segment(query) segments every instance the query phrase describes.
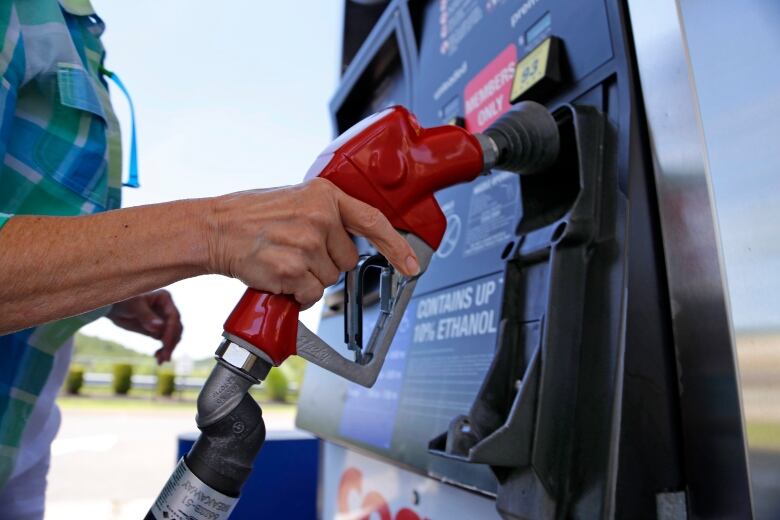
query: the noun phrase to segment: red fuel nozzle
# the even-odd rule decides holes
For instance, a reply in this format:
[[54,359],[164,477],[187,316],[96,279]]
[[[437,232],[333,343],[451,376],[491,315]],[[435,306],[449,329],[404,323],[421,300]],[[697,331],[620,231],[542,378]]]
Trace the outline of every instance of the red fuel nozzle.
[[[473,135],[461,128],[449,125],[423,129],[413,115],[403,107],[395,106],[368,117],[348,130],[329,145],[315,161],[306,175],[307,179],[319,177],[329,180],[346,193],[382,211],[396,229],[417,237],[433,251],[437,249],[446,229],[446,220],[434,196],[437,191],[453,185],[470,181],[493,166],[522,173],[533,173],[549,165],[557,157],[558,145],[557,124],[542,105],[526,102],[504,115],[483,135]],[[277,365],[296,352],[299,306],[291,296],[270,294],[248,289],[224,324],[225,335],[228,339],[265,354],[267,360]]]
[[[435,250],[439,244],[446,228],[446,220],[433,196],[435,192],[448,186],[471,180],[483,171],[483,155],[479,140],[460,127],[446,126],[424,129],[406,108],[396,106],[385,110],[360,122],[331,143],[314,162],[305,178],[322,177],[332,182],[346,193],[381,210],[396,228],[417,235]],[[299,306],[291,296],[267,294],[250,288],[246,291],[225,323],[224,328],[226,334],[249,344],[265,353],[276,366],[296,352],[296,338]]]

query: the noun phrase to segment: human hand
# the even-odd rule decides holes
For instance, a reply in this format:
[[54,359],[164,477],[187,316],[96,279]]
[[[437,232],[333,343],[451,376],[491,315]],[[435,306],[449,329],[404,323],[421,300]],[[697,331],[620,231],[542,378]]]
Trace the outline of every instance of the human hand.
[[169,292],[165,290],[159,290],[140,295],[118,303],[114,304],[107,316],[113,323],[122,328],[148,336],[162,341],[162,347],[155,352],[155,356],[159,364],[170,360],[173,351],[181,338],[183,328],[179,312]]
[[214,199],[209,226],[209,271],[237,278],[256,289],[273,293],[291,294],[304,308],[308,308],[321,298],[324,288],[336,283],[341,273],[354,269],[359,255],[349,233],[368,238],[397,270],[408,276],[419,274],[419,265],[413,250],[380,211],[344,193],[329,181],[316,178],[299,185],[277,189],[241,192]]

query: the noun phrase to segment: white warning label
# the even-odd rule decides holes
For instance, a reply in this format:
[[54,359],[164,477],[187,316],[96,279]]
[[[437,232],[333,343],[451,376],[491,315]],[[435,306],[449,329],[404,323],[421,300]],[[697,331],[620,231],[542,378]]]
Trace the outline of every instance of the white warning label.
[[473,186],[466,229],[464,256],[468,256],[476,254],[493,247],[502,247],[507,243],[514,239],[514,227],[519,216],[519,186],[517,175],[506,172],[498,172]]
[[420,343],[447,340],[496,333],[499,318],[497,306],[494,301],[498,298],[497,293],[501,280],[490,279],[486,281],[478,282],[422,298],[417,302],[416,313],[417,322],[414,327],[412,343]]

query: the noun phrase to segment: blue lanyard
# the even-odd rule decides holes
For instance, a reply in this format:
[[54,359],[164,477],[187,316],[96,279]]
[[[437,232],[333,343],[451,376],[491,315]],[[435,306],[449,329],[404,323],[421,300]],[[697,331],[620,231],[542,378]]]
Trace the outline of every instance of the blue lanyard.
[[129,164],[128,180],[122,186],[133,188],[140,188],[138,175],[136,133],[136,129],[134,105],[130,95],[127,89],[117,75],[113,72],[101,67],[102,72],[120,89],[126,98],[130,107],[131,121],[131,136],[130,141]]

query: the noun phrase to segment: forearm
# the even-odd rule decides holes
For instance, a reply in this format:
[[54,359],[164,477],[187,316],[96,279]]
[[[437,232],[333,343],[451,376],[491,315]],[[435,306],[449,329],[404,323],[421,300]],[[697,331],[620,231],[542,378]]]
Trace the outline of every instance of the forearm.
[[65,317],[80,314],[186,278],[206,273],[208,262],[208,237],[210,199],[199,199],[123,209],[89,216],[65,217],[15,216],[0,231],[0,334]]
[[315,179],[300,185],[272,190],[256,190],[203,199],[144,206],[79,217],[15,216],[0,229],[0,334],[89,311],[189,277],[210,273],[233,277],[258,290],[292,295],[305,307],[319,300],[325,287],[337,282],[340,273],[353,269],[359,257],[349,233],[367,237],[404,276],[415,276],[420,270],[412,249],[381,212],[345,194],[326,180]]

